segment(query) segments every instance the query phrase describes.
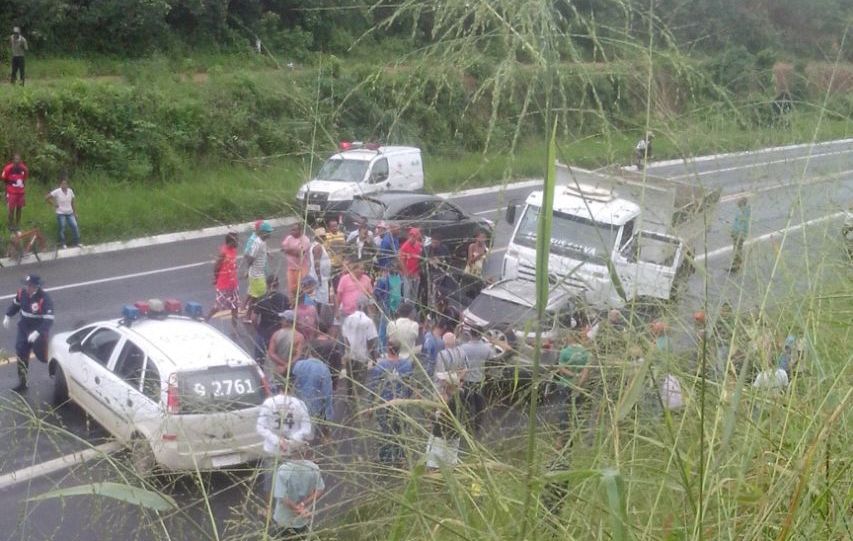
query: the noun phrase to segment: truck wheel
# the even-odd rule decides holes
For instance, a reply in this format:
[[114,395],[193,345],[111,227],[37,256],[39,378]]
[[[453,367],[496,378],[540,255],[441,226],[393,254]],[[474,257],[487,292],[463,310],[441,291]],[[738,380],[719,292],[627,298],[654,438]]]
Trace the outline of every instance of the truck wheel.
[[54,379],[53,400],[55,405],[59,406],[67,402],[69,398],[67,380],[63,370],[59,364],[54,360],[51,360],[55,367],[53,375]]

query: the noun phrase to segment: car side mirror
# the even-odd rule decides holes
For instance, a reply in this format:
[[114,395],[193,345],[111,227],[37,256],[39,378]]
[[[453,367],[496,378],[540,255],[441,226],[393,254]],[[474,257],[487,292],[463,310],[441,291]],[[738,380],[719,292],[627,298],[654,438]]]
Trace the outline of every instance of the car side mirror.
[[69,352],[78,352],[82,351],[82,343],[80,342],[74,342],[70,344],[69,345]]
[[511,225],[515,224],[517,209],[517,205],[514,203],[509,203],[506,210],[505,217],[506,221]]
[[379,183],[384,181],[388,179],[388,173],[386,172],[376,172],[371,175],[370,183]]

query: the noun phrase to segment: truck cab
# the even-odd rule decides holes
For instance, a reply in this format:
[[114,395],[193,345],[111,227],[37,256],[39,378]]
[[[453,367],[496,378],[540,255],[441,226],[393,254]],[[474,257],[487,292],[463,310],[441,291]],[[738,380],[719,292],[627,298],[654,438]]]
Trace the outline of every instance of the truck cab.
[[424,187],[423,167],[420,149],[406,146],[383,146],[372,144],[351,143],[343,142],[340,147],[341,151],[331,156],[323,165],[314,178],[300,187],[296,195],[299,205],[310,214],[319,214],[327,212],[347,210],[355,195],[364,195],[389,190],[417,191]]
[[[686,197],[701,195],[658,180],[619,178],[558,164],[558,184],[555,189],[548,275],[559,277],[564,284],[575,291],[578,300],[589,307],[597,309],[619,308],[632,300],[642,298],[668,300],[673,296],[676,279],[688,255],[687,243],[691,229],[689,217],[704,211],[713,197],[707,200],[703,195],[697,201]],[[535,280],[536,243],[538,222],[543,202],[543,192],[538,191],[528,195],[504,257],[502,277]],[[513,209],[508,214],[508,221],[515,222]]]

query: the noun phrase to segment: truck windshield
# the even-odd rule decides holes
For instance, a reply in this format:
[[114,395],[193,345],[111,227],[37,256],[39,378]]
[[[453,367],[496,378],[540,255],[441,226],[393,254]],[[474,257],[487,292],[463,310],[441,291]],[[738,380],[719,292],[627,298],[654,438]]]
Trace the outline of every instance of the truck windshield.
[[[561,213],[554,211],[553,216],[550,250],[552,254],[568,257],[578,261],[589,262],[604,265],[611,253],[619,230],[618,225],[598,223],[583,217]],[[532,248],[536,248],[537,229],[540,207],[529,204],[526,208],[514,240],[516,244]]]
[[319,180],[330,181],[353,182],[361,182],[364,178],[370,162],[365,160],[337,159],[328,159],[315,177]]

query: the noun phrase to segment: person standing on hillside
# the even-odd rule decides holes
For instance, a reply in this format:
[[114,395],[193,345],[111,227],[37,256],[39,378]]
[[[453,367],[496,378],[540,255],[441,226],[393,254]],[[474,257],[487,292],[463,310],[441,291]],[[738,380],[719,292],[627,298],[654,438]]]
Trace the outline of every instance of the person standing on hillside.
[[207,322],[218,312],[222,310],[230,311],[233,331],[237,333],[238,311],[240,304],[238,289],[237,262],[237,250],[238,242],[237,233],[230,232],[226,235],[224,244],[220,247],[218,257],[214,266],[214,283],[216,294],[214,304],[206,318]]
[[25,53],[28,49],[27,40],[21,34],[19,27],[14,27],[10,37],[11,59],[11,84],[15,84],[17,77],[19,77],[22,86],[25,82]]
[[645,168],[646,163],[652,158],[652,144],[654,136],[651,132],[647,132],[645,136],[639,141],[635,147],[637,169],[641,171]]
[[729,270],[730,273],[738,273],[741,267],[743,258],[743,247],[747,236],[749,232],[750,220],[750,215],[751,211],[746,197],[741,197],[737,203],[737,208],[731,231],[731,236],[733,243],[733,256],[731,266]]
[[8,211],[8,226],[10,231],[19,231],[22,209],[25,205],[25,184],[29,176],[28,166],[22,161],[19,153],[15,153],[11,162],[6,165],[0,175],[5,184],[6,190],[6,199]]
[[77,222],[77,217],[74,191],[69,187],[67,173],[60,173],[60,186],[48,193],[45,197],[45,201],[54,207],[57,219],[59,243],[63,248],[67,248],[65,234],[65,230],[66,226],[71,229],[72,235],[72,246],[79,246],[79,230]]

